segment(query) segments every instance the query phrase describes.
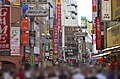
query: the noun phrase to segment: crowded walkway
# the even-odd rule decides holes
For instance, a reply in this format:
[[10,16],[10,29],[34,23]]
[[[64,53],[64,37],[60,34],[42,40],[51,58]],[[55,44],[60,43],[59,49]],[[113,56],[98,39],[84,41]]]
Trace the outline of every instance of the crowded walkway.
[[20,70],[10,69],[9,71],[4,69],[5,70],[1,70],[0,73],[0,79],[120,79],[120,63],[119,66],[117,68],[113,67],[114,66],[109,64],[95,65],[88,65],[90,66],[85,65],[81,66],[73,67],[62,65],[47,66],[43,68],[41,66],[37,65],[36,65],[33,67],[32,67],[28,64],[26,64],[19,69]]

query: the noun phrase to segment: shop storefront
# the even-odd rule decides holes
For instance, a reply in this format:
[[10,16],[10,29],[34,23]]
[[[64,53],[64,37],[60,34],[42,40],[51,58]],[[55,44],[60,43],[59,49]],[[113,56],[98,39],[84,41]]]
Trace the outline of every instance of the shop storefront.
[[114,60],[119,61],[120,57],[119,59],[120,53],[120,24],[117,24],[107,29],[107,48],[102,51],[105,52],[111,52],[110,55],[111,60],[116,59]]

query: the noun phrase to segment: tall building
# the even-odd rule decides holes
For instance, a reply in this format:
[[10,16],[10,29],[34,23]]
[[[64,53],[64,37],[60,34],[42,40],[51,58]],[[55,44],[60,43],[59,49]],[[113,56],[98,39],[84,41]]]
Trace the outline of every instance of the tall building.
[[77,1],[75,0],[62,0],[62,25],[67,27],[70,26],[68,27],[73,27],[76,26],[74,27],[78,26],[78,19],[77,15],[78,17],[77,6]]
[[77,1],[75,0],[62,0],[62,44],[63,52],[64,60],[69,59],[70,56],[70,59],[76,59],[77,58],[78,48],[77,44],[77,40],[74,40],[75,36],[74,35],[75,32],[78,27],[78,19],[77,14],[78,16],[77,7]]

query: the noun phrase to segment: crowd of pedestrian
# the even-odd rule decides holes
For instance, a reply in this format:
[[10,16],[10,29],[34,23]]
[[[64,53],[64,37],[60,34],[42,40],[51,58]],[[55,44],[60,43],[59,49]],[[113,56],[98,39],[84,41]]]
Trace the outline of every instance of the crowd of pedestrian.
[[0,71],[0,79],[120,79],[120,66],[118,66],[117,73],[117,77],[114,76],[116,76],[115,72],[116,74],[115,68],[114,68],[108,64],[102,65],[100,66],[99,64],[98,66],[94,65],[90,66],[91,65],[87,66],[85,65],[77,67],[63,66],[48,66],[44,68],[39,67],[38,65],[34,66],[34,68],[32,67],[28,64],[24,65],[26,66],[22,66],[19,70],[16,70],[12,69],[8,71],[9,70],[6,70]]

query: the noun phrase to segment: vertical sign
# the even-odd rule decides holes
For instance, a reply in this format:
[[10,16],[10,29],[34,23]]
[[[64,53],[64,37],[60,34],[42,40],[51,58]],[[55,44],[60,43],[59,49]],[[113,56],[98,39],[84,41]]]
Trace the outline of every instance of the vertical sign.
[[22,33],[22,44],[27,46],[29,43],[29,34],[27,33]]
[[11,18],[10,13],[10,6],[7,6],[3,5],[1,6],[0,7],[0,50],[6,51],[10,50],[10,22],[11,24],[10,20],[10,16]]
[[94,24],[95,22],[95,18],[97,15],[97,6],[98,0],[92,0],[92,19]]
[[57,15],[56,13],[57,17],[56,15],[57,19],[57,24],[55,25],[59,26],[59,30],[62,30],[61,21],[61,0],[57,0]]
[[96,34],[93,34],[92,37],[92,41],[93,45],[92,49],[94,53],[94,54],[98,54],[98,50],[96,50]]
[[54,53],[57,54],[58,54],[59,40],[58,41],[59,37],[59,30],[62,30],[61,21],[61,0],[57,0],[56,3],[56,8],[57,6],[56,10],[56,14],[57,20],[56,24],[54,28]]
[[111,0],[102,0],[101,4],[102,6],[101,11],[101,15],[102,19],[101,17],[102,21],[111,21]]
[[93,48],[93,52],[94,54],[98,53],[98,50],[96,50],[96,40],[95,42],[96,38],[95,29],[96,31],[95,24],[95,19],[97,16],[97,9],[98,5],[97,7],[98,1],[99,0],[92,0],[92,15],[93,27],[93,33],[92,37],[93,35],[92,39],[95,39],[91,42],[93,43],[93,47],[91,48]]
[[28,18],[23,18],[22,21],[22,30],[25,31],[29,30],[29,22]]
[[20,27],[11,27],[11,55],[20,55]]
[[96,48],[97,50],[101,50],[102,49],[101,44],[101,34],[100,21],[100,17],[96,17],[96,21],[95,19],[96,25]]
[[54,53],[57,54],[58,52],[58,35],[59,37],[58,32],[58,26],[55,26],[54,29]]

